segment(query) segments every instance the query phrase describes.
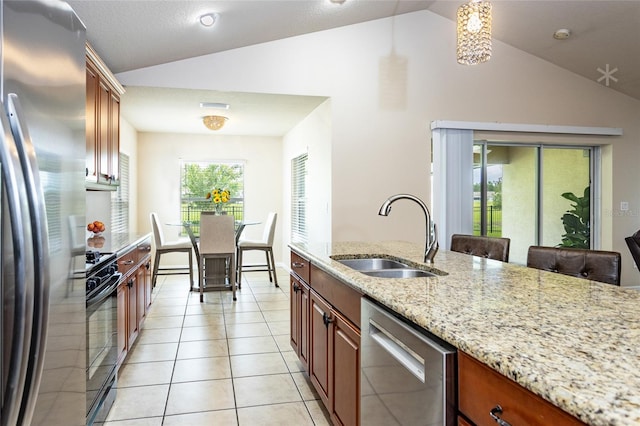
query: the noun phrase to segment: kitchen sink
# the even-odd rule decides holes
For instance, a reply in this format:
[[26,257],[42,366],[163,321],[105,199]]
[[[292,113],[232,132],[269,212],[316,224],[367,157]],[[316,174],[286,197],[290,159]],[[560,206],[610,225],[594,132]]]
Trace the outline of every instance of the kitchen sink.
[[374,277],[385,278],[404,278],[427,277],[436,277],[439,275],[426,271],[417,269],[407,268],[400,268],[398,269],[382,269],[378,270],[360,271],[364,274]]
[[363,258],[361,259],[348,259],[336,260],[339,262],[353,269],[360,271],[366,271],[390,269],[407,268],[407,265],[398,261],[393,260],[384,258]]
[[357,271],[369,276],[380,278],[405,278],[428,277],[437,277],[438,274],[417,268],[401,261],[387,258],[377,257],[369,258],[345,259],[338,258],[334,260]]

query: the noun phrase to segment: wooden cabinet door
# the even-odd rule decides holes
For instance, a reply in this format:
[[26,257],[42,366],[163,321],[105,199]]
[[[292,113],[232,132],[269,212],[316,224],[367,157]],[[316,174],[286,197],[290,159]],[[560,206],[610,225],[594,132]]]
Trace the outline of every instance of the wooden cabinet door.
[[127,321],[128,310],[127,297],[128,288],[126,283],[121,283],[117,289],[117,334],[118,356],[118,365],[122,362],[127,353],[128,332]]
[[310,287],[303,282],[300,282],[300,320],[299,327],[300,331],[299,346],[299,358],[308,374],[309,370],[309,349],[310,345],[309,336],[310,331],[309,330],[310,322],[309,318],[310,312]]
[[301,287],[297,279],[290,275],[290,344],[296,354],[299,356],[300,352],[300,328],[301,318],[300,287]]
[[136,272],[137,281],[136,290],[136,304],[137,302],[136,314],[137,328],[140,329],[143,322],[146,316],[146,312],[145,301],[146,301],[145,292],[146,282],[145,284],[146,269],[144,265],[140,265]]
[[330,390],[330,413],[333,423],[337,425],[354,426],[359,424],[360,386],[360,333],[351,323],[336,312],[332,312],[332,317],[330,347]]
[[310,313],[309,322],[310,340],[309,373],[312,382],[326,406],[329,406],[329,329],[327,319],[330,318],[330,307],[322,298],[312,291],[310,294]]
[[105,83],[99,82],[97,121],[98,129],[97,151],[98,173],[98,182],[109,184],[109,165],[110,161],[109,150],[109,140],[110,136],[109,127],[109,123],[111,118],[110,114],[111,90]]
[[144,266],[145,270],[144,278],[145,278],[144,284],[145,290],[145,312],[149,311],[152,301],[152,295],[151,264],[150,257],[145,262]]
[[86,179],[93,182],[97,182],[97,152],[96,148],[97,144],[97,133],[98,125],[96,116],[99,90],[98,75],[96,70],[87,62],[86,73]]
[[138,334],[137,307],[137,277],[135,273],[127,279],[127,297],[128,321],[127,325],[128,337],[128,349],[132,346]]
[[120,117],[120,99],[112,90],[110,94],[109,111],[109,142],[107,155],[109,159],[109,164],[108,173],[110,177],[110,182],[114,184],[119,182],[120,173],[119,164],[119,145],[120,135],[119,131]]

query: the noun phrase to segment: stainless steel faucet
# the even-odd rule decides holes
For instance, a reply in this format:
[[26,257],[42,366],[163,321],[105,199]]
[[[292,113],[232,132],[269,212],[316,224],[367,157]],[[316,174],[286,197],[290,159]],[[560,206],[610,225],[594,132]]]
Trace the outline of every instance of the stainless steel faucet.
[[420,205],[425,215],[426,235],[425,250],[424,263],[434,263],[434,258],[438,250],[437,233],[435,224],[432,220],[428,209],[425,203],[421,199],[409,194],[397,194],[388,198],[381,206],[378,214],[382,216],[388,216],[391,210],[391,204],[398,200],[403,199],[411,200]]

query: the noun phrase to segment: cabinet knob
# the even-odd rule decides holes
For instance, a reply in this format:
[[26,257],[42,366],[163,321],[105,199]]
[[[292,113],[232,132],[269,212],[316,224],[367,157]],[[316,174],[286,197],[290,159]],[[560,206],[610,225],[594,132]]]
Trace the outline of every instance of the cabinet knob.
[[127,286],[130,288],[132,288],[134,283],[133,279],[131,279],[127,282]]
[[130,265],[135,263],[134,260],[127,260],[119,262],[124,265]]
[[327,327],[328,329],[329,324],[333,322],[334,322],[334,320],[331,316],[326,313],[323,313],[323,322],[326,328]]
[[500,414],[502,414],[503,410],[501,406],[500,405],[496,405],[495,407],[491,409],[489,413],[492,419],[501,426],[512,426],[507,422],[499,417]]
[[304,263],[298,262],[293,262],[292,265],[294,268],[302,268],[304,267]]
[[296,292],[296,294],[299,290],[300,292],[300,288],[297,283],[294,282],[292,287],[294,292]]

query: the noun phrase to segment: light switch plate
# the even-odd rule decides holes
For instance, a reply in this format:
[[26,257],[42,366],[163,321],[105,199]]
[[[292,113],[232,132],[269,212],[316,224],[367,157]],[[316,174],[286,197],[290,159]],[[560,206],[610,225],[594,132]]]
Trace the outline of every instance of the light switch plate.
[[620,206],[620,210],[623,211],[628,211],[629,209],[629,203],[625,201],[621,201]]

